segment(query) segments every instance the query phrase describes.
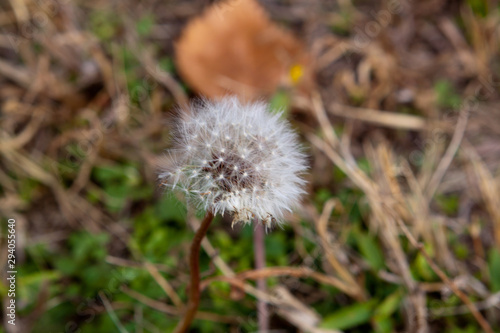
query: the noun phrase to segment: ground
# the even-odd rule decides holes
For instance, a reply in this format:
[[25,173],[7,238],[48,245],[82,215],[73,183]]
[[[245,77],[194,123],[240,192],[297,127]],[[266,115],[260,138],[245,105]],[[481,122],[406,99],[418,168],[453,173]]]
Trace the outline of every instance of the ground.
[[[430,0],[344,1],[260,0],[262,6],[275,25],[293,35],[301,44],[308,59],[290,67],[291,84],[281,86],[267,96],[273,108],[281,108],[300,136],[309,161],[307,193],[301,205],[280,228],[271,229],[265,237],[267,269],[254,271],[252,226],[231,226],[231,216],[218,217],[210,228],[201,255],[203,297],[192,332],[257,332],[256,299],[265,299],[271,308],[271,327],[278,332],[474,332],[500,331],[500,8],[497,1],[478,0],[458,1]],[[176,325],[186,300],[189,271],[186,256],[201,213],[187,208],[181,195],[167,193],[157,182],[157,160],[171,144],[169,125],[178,114],[176,107],[200,96],[179,72],[174,51],[185,25],[210,6],[224,6],[220,1],[93,1],[11,0],[0,3],[0,182],[1,248],[3,309],[10,303],[8,275],[9,254],[15,254],[16,326],[11,325],[4,309],[2,332],[171,332]],[[15,219],[15,253],[8,248],[9,219]],[[262,295],[255,291],[255,279],[266,276],[269,289]]]

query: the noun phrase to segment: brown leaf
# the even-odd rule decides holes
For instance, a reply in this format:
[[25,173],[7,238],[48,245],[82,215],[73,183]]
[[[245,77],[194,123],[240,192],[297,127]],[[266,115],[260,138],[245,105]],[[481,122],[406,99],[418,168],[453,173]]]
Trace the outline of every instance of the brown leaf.
[[198,92],[208,97],[214,98],[230,94],[235,94],[245,99],[253,99],[270,95],[280,86],[292,86],[303,80],[307,60],[307,56],[300,42],[290,33],[279,27],[271,21],[262,7],[255,0],[230,0],[214,4],[200,17],[193,20],[188,24],[176,46],[176,63],[183,78]]

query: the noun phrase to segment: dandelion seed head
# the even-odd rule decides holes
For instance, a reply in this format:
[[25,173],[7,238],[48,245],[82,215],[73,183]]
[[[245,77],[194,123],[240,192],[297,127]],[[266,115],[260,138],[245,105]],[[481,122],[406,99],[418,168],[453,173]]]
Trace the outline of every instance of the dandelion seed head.
[[275,222],[281,222],[286,211],[290,211],[300,200],[305,182],[302,177],[307,167],[305,157],[301,150],[296,134],[292,131],[288,123],[280,118],[280,114],[269,113],[267,104],[260,102],[244,104],[233,96],[216,101],[204,101],[190,106],[191,110],[180,119],[173,133],[175,141],[175,145],[167,163],[162,163],[159,177],[162,183],[171,188],[179,188],[187,193],[187,198],[200,208],[223,214],[227,212],[234,214],[234,222],[243,222],[248,223],[258,218],[268,225]]

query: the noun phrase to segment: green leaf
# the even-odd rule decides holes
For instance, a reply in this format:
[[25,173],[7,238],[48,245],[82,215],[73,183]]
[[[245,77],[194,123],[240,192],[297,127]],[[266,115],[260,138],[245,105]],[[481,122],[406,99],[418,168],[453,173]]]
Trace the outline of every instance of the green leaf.
[[376,333],[389,333],[394,332],[394,328],[393,321],[391,318],[384,317],[380,318],[375,317],[374,320],[373,324],[374,330]]
[[270,103],[270,109],[272,113],[276,113],[279,111],[283,111],[283,118],[287,118],[288,112],[290,108],[291,102],[290,97],[288,92],[284,90],[278,90],[272,97]]
[[316,191],[314,200],[318,207],[318,208],[322,208],[325,203],[331,198],[333,197],[333,195],[331,191],[329,189],[325,188],[320,188],[317,190]]
[[373,320],[374,330],[378,333],[389,333],[394,331],[392,315],[399,307],[401,303],[403,296],[403,291],[400,289],[386,297],[375,309],[375,314]]
[[186,211],[182,203],[177,199],[175,195],[171,194],[166,194],[156,203],[154,208],[156,217],[163,221],[166,221],[170,220],[180,222],[184,222],[186,218]]
[[425,258],[421,253],[418,253],[413,264],[414,272],[418,277],[419,280],[422,279],[426,281],[432,281],[436,280],[437,276],[432,269]]
[[174,73],[175,69],[175,65],[173,59],[170,57],[164,57],[159,59],[159,65],[160,69],[169,73]]
[[101,40],[106,41],[112,39],[118,31],[118,27],[119,23],[117,17],[114,13],[106,11],[93,11],[90,17],[90,24],[92,32]]
[[363,256],[368,262],[372,268],[378,270],[384,268],[384,257],[379,245],[376,241],[375,238],[367,234],[359,232],[354,232],[354,236],[356,240],[358,246]]
[[468,0],[467,2],[470,7],[474,13],[475,14],[481,17],[485,17],[489,14],[488,1],[486,0]]
[[366,158],[360,158],[357,162],[360,169],[366,173],[366,174],[370,174],[372,169],[369,160]]
[[375,310],[375,316],[378,317],[389,317],[398,309],[402,299],[403,295],[402,290],[397,290],[397,291],[388,296],[379,304]]
[[438,206],[449,216],[454,215],[458,212],[459,202],[459,196],[457,195],[447,195],[449,196],[441,195],[436,195],[435,200]]
[[106,187],[106,193],[105,202],[107,207],[109,211],[114,212],[118,212],[122,210],[125,205],[127,200],[127,196],[129,195],[129,187],[122,184],[112,185]]
[[460,104],[461,100],[460,96],[456,93],[454,88],[452,84],[448,81],[444,80],[440,80],[435,84],[434,89],[437,96],[437,102],[439,106],[444,107],[452,108],[457,109]]
[[21,285],[25,286],[31,284],[39,283],[43,281],[49,280],[53,280],[57,279],[61,277],[61,272],[52,270],[46,270],[44,271],[32,273],[26,276],[21,277],[19,280]]
[[[286,247],[287,244],[285,236],[283,233],[270,233],[265,239],[266,255],[266,259],[273,264],[281,264],[286,265],[287,252]],[[285,259],[285,262],[280,262],[281,259]]]
[[373,310],[375,305],[378,302],[375,300],[371,300],[364,303],[357,303],[353,305],[343,308],[331,314],[326,316],[323,321],[320,325],[321,328],[332,329],[346,329],[350,328],[366,323],[373,316],[374,312]]
[[65,275],[72,275],[77,271],[78,267],[78,262],[75,260],[69,257],[59,257],[54,260],[55,269]]
[[144,36],[148,35],[151,31],[154,24],[154,17],[150,15],[147,15],[143,17],[136,23],[136,28],[138,35],[143,36]]
[[139,184],[141,179],[140,175],[138,171],[135,167],[128,165],[103,165],[99,166],[96,166],[93,171],[93,176],[100,182],[104,184],[108,184],[112,182],[117,182],[132,186]]
[[21,199],[27,203],[31,202],[32,198],[36,193],[36,189],[39,185],[39,183],[33,179],[25,178],[26,179],[21,179],[20,184],[20,192],[19,194]]
[[[339,183],[343,181],[347,178],[347,176],[341,169],[334,165],[331,170],[332,170],[332,175],[335,182]],[[341,189],[344,190],[346,189]]]
[[447,329],[447,333],[476,333],[477,331],[477,327],[473,325],[469,325],[466,327],[451,327],[448,331]]
[[488,265],[490,273],[491,288],[493,292],[497,292],[500,291],[500,250],[496,248],[492,248],[489,253],[488,260]]

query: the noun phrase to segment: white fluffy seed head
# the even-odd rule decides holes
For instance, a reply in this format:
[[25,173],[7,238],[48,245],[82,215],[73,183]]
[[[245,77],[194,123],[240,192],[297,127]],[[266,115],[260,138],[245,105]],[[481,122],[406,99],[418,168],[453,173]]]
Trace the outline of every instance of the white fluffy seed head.
[[170,188],[181,188],[198,207],[218,213],[231,212],[234,216],[234,222],[250,222],[254,219],[260,219],[268,226],[273,222],[280,222],[286,211],[290,211],[299,202],[305,181],[300,177],[307,169],[305,156],[301,151],[296,135],[291,129],[288,123],[280,118],[281,114],[270,114],[266,103],[258,102],[243,104],[235,97],[228,97],[217,101],[204,101],[190,106],[191,110],[182,117],[174,131],[175,145],[166,160],[160,164],[161,172],[159,178],[164,185]]

